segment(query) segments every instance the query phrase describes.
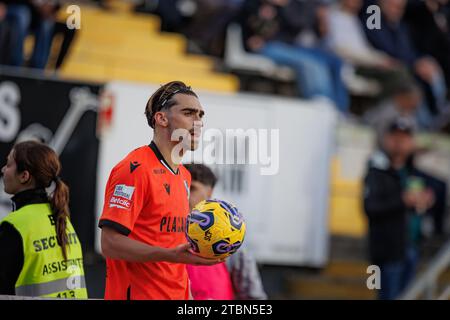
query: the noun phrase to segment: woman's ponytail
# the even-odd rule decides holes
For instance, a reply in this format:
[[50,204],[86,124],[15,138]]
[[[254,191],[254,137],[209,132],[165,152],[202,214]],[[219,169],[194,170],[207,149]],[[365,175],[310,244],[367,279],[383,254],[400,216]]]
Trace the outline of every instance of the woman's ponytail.
[[54,215],[56,226],[57,240],[62,249],[64,259],[67,259],[67,246],[68,242],[67,227],[67,222],[70,217],[69,206],[69,189],[65,183],[58,177],[56,177],[55,180],[56,187],[50,200],[51,207]]

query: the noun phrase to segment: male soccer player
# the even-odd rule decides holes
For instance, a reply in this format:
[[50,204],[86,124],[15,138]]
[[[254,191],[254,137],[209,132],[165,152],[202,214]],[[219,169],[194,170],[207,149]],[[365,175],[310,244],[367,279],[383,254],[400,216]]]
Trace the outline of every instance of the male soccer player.
[[112,169],[105,191],[105,201],[99,225],[102,229],[101,238],[102,253],[107,259],[107,273],[105,293],[105,299],[174,299],[181,300],[190,298],[189,282],[185,264],[212,265],[221,261],[205,259],[192,254],[184,234],[189,205],[190,174],[180,163],[183,151],[178,152],[179,140],[173,141],[172,136],[175,130],[184,130],[187,134],[180,140],[192,150],[196,150],[198,143],[204,111],[195,93],[181,81],[174,81],[164,85],[153,94],[146,105],[145,112],[148,123],[154,130],[154,137],[150,145],[138,148],[130,153]]

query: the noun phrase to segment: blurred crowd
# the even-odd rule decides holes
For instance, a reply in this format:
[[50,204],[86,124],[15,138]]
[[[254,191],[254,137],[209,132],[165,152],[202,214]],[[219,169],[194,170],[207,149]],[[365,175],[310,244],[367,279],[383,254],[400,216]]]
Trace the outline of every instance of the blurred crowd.
[[[412,118],[418,129],[439,130],[447,126],[450,118],[448,95],[450,83],[450,4],[447,0],[252,0],[169,0],[165,1],[150,1],[155,5],[151,10],[162,18],[163,31],[178,32],[187,36],[197,49],[204,53],[221,57],[224,53],[224,42],[228,24],[239,23],[243,33],[243,44],[246,51],[264,56],[281,65],[290,67],[295,74],[297,93],[304,98],[319,96],[330,98],[343,114],[351,112],[351,91],[344,75],[348,72],[378,84],[378,91],[370,109],[363,117],[368,124],[376,125],[400,115]],[[366,10],[373,5],[377,5],[376,9]]]
[[[164,0],[147,0],[136,6],[137,11],[145,11],[155,13],[161,17],[162,31],[183,33],[189,40],[190,47],[198,52],[224,58],[227,29],[230,24],[238,24],[242,31],[242,44],[247,52],[266,57],[281,66],[289,67],[295,75],[295,92],[303,98],[310,99],[318,96],[330,99],[343,114],[361,114],[364,121],[382,131],[381,124],[400,115],[411,118],[418,130],[440,130],[450,128],[450,107],[448,89],[450,85],[450,4],[448,0]],[[53,36],[57,30],[56,14],[59,9],[58,1],[44,0],[0,0],[0,64],[43,69],[47,66]],[[351,106],[354,93],[348,75],[352,75],[356,82],[373,84],[376,93],[370,101],[370,108],[358,110]],[[29,56],[25,56],[24,43],[29,34],[34,35],[33,49]],[[106,1],[93,1],[105,8]]]
[[[266,57],[281,66],[289,67],[295,75],[295,91],[303,98],[325,97],[331,100],[342,113],[362,115],[362,120],[373,126],[379,131],[387,120],[392,120],[400,115],[411,119],[418,130],[440,130],[450,128],[450,107],[448,89],[450,85],[450,4],[447,0],[225,0],[146,0],[137,6],[137,10],[149,11],[161,17],[163,31],[183,33],[197,52],[220,57],[224,57],[227,28],[230,24],[238,24],[242,31],[242,44],[247,52]],[[58,26],[56,15],[59,9],[58,1],[42,0],[0,0],[0,63],[4,65],[42,69],[46,67],[49,57],[52,40]],[[370,108],[359,110],[352,109],[352,86],[349,74],[359,81],[375,84],[375,98],[370,100]],[[33,47],[29,56],[25,56],[24,44],[28,35],[34,35]]]

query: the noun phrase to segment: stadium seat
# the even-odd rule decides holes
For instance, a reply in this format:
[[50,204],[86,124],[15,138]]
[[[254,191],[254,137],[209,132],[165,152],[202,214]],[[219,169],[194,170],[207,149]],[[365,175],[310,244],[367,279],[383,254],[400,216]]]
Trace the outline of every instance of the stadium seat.
[[226,37],[225,52],[224,61],[225,65],[230,71],[239,73],[241,72],[259,75],[275,80],[282,81],[291,81],[295,80],[295,73],[288,67],[276,65],[272,60],[257,54],[249,53],[244,49],[242,35],[242,31],[240,26],[236,24],[232,24],[227,28]]

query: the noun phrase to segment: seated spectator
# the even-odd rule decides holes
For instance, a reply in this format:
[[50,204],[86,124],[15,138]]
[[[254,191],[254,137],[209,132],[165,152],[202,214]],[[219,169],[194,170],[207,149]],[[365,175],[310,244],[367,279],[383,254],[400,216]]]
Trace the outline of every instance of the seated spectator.
[[185,17],[183,13],[178,4],[181,1],[175,0],[167,0],[161,1],[157,0],[155,1],[149,1],[155,3],[154,5],[155,7],[153,11],[156,14],[161,18],[161,31],[168,32],[182,32],[182,27],[185,21]]
[[29,65],[32,68],[42,69],[46,66],[50,52],[56,16],[57,11],[59,7],[55,3],[57,2],[49,0],[45,1],[33,0],[31,5],[32,11],[32,20],[31,29],[34,33],[35,39],[35,43],[32,56],[31,57]]
[[196,10],[188,24],[182,29],[182,33],[199,48],[202,53],[218,56],[222,56],[223,54],[225,34],[226,27],[235,17],[239,11],[243,1],[241,0],[196,0],[195,2],[197,6]]
[[414,74],[419,82],[424,88],[428,106],[432,114],[437,116],[447,109],[446,93],[446,87],[441,68],[432,57],[423,55],[413,46],[407,26],[402,19],[405,11],[406,0],[378,0],[377,2],[381,9],[381,29],[365,29],[369,40],[374,47],[384,52],[393,58],[398,60],[405,64]]
[[346,108],[349,104],[349,95],[342,78],[342,71],[344,66],[344,62],[332,49],[329,45],[328,41],[330,29],[329,22],[329,1],[323,0],[313,0],[311,1],[290,1],[288,5],[283,9],[285,18],[288,22],[289,27],[284,29],[298,30],[293,44],[297,47],[302,49],[305,53],[310,55],[319,60],[328,67],[335,90],[337,104],[340,109],[344,110],[342,106]]
[[336,6],[333,6],[329,15],[329,30],[328,43],[331,49],[339,55],[343,59],[355,68],[356,73],[365,77],[374,79],[380,84],[382,91],[379,97],[382,99],[392,94],[398,86],[406,82],[411,82],[412,78],[407,71],[399,61],[382,51],[375,49],[369,42],[364,31],[364,27],[359,18],[359,13],[363,5],[363,0],[339,0]]
[[[348,94],[341,78],[341,71],[342,63],[338,58],[320,49],[305,47],[296,43],[296,39],[305,22],[296,13],[300,9],[302,4],[297,1],[283,0],[247,0],[244,4],[240,16],[241,24],[243,28],[244,42],[247,50],[264,55],[279,64],[289,66],[296,72],[297,80],[297,87],[302,96],[308,99],[317,96],[327,97],[335,103],[339,110],[346,112],[348,108]],[[314,12],[316,15],[320,10]],[[315,1],[318,7],[319,2]]]
[[33,52],[27,66],[34,68],[41,69],[45,68],[48,59],[53,33],[53,29],[55,21],[55,17],[58,7],[54,5],[54,1],[22,0],[6,0],[7,6],[7,12],[6,16],[10,29],[10,51],[9,64],[13,66],[24,66],[24,53],[23,46],[28,33],[32,30],[35,38]]
[[12,0],[3,1],[7,4],[6,19],[8,25],[9,35],[9,49],[8,56],[6,60],[7,64],[14,66],[22,66],[24,58],[23,47],[26,36],[27,36],[30,22],[30,10],[27,4],[28,1]]
[[358,16],[363,4],[363,0],[340,0],[337,5],[332,8],[330,14],[330,33],[329,37],[330,45],[336,53],[354,65],[386,69],[391,69],[397,64],[395,60],[385,53],[372,47],[365,35],[363,25]]
[[414,45],[419,51],[435,58],[439,63],[443,70],[447,84],[448,89],[450,86],[450,2],[447,0],[412,0],[408,2],[405,14],[405,22],[408,24]]

